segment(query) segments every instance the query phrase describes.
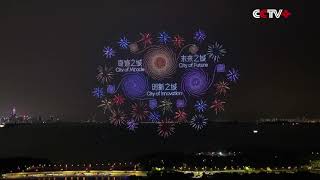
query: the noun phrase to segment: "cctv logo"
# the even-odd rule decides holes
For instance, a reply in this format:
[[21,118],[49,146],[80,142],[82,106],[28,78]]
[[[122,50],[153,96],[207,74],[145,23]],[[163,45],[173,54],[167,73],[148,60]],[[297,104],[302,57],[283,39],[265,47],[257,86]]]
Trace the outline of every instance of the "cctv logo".
[[255,9],[252,14],[254,18],[258,19],[262,18],[263,19],[270,19],[274,18],[278,19],[282,17],[285,19],[287,19],[291,14],[288,10],[284,9],[278,9],[280,10],[274,9]]

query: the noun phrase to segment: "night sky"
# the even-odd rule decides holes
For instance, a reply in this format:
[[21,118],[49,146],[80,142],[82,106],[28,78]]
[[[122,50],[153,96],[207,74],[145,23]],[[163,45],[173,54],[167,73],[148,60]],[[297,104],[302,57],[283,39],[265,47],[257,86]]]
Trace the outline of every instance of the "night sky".
[[[96,101],[91,95],[92,88],[96,86],[96,66],[103,63],[102,47],[111,41],[115,41],[124,34],[138,34],[142,32],[148,32],[157,33],[163,30],[189,36],[196,30],[200,28],[206,31],[210,39],[222,42],[228,50],[227,62],[240,68],[240,82],[232,89],[224,116],[230,118],[244,120],[275,116],[282,117],[293,117],[305,115],[308,117],[319,116],[320,87],[318,71],[319,63],[317,56],[316,27],[319,21],[316,17],[316,11],[311,10],[312,5],[302,1],[275,1],[262,2],[258,1],[185,1],[134,1],[130,0],[100,1],[42,1],[0,1],[0,115],[9,113],[12,107],[16,106],[18,114],[27,113],[46,113],[63,114],[66,120],[84,120],[96,111]],[[258,8],[283,8],[291,11],[292,16],[287,19],[253,19],[252,11]]]

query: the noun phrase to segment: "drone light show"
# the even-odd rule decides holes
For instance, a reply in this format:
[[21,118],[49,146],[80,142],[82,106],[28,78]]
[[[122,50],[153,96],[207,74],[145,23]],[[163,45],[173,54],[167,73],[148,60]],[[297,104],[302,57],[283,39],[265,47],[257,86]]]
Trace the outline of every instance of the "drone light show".
[[133,133],[140,127],[139,124],[151,124],[146,127],[154,128],[158,135],[166,138],[174,134],[179,125],[184,124],[189,124],[190,128],[199,131],[205,128],[214,117],[208,117],[208,113],[212,112],[212,114],[217,115],[223,111],[227,102],[227,94],[230,93],[232,85],[237,83],[239,79],[239,72],[238,67],[230,67],[222,61],[228,52],[221,42],[213,41],[209,40],[205,31],[199,29],[185,37],[178,33],[161,32],[153,33],[146,32],[138,34],[132,37],[126,36],[122,36],[112,41],[107,41],[107,43],[102,49],[104,59],[98,68],[96,77],[99,85],[93,88],[92,94],[98,100],[98,108],[101,108],[107,119],[113,125],[126,128]]

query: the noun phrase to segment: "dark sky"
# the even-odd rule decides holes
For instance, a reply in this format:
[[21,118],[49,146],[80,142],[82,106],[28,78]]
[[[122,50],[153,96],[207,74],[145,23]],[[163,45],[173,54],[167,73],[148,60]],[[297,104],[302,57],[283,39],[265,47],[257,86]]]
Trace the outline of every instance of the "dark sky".
[[[245,119],[266,116],[281,116],[292,117],[304,115],[311,116],[319,116],[320,84],[318,72],[319,61],[317,57],[316,28],[318,20],[312,4],[308,4],[302,1],[217,1],[210,0],[206,1],[166,1],[162,0],[150,1],[115,0],[111,1],[38,1],[0,1],[0,114],[8,113],[12,107],[16,106],[18,113],[34,113],[43,112],[64,114],[67,120],[85,119],[95,111],[96,104],[95,100],[91,95],[91,90],[96,84],[95,78],[97,65],[102,63],[103,59],[101,51],[106,42],[116,40],[123,34],[137,34],[141,32],[151,32],[156,33],[163,30],[175,33],[188,34],[192,33],[199,28],[204,29],[212,39],[222,42],[228,50],[228,62],[239,67],[241,75],[241,80],[231,93],[229,102],[224,116]],[[252,11],[258,8],[280,8],[289,9],[293,15],[286,20],[282,19],[261,20],[252,18]]]

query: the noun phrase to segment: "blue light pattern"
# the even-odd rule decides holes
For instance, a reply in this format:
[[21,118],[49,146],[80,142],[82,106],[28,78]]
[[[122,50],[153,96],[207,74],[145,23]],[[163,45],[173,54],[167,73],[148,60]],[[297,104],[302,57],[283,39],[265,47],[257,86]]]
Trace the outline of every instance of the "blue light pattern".
[[239,74],[238,70],[237,70],[233,68],[232,69],[228,71],[227,77],[229,81],[236,82],[239,78],[240,74]]
[[136,131],[134,130],[138,127],[138,123],[132,119],[128,121],[127,124],[127,128],[131,131]]
[[160,118],[160,116],[159,112],[155,111],[154,112],[150,112],[148,118],[149,116],[149,120],[153,122],[159,122]]
[[107,88],[107,93],[110,94],[114,94],[116,89],[115,86],[116,85],[108,85]]
[[225,72],[225,64],[217,64],[216,69],[217,72],[221,73]]
[[149,105],[150,109],[154,109],[158,107],[157,106],[158,104],[156,99],[152,99],[150,100],[149,101]]
[[194,39],[198,42],[200,43],[205,40],[206,36],[205,32],[199,29],[199,30],[194,33]]
[[206,102],[202,100],[198,100],[198,102],[197,100],[194,106],[198,112],[203,112],[207,109],[208,105],[205,103]]
[[181,99],[177,99],[176,102],[176,107],[179,108],[183,108],[187,105],[186,104],[185,100]]
[[170,38],[171,38],[167,32],[160,32],[158,38],[160,43],[161,43],[165,44],[169,42]]
[[118,43],[121,48],[126,49],[128,48],[129,44],[130,43],[126,37],[123,37],[122,39],[121,37]]
[[109,46],[103,48],[103,53],[105,57],[106,55],[106,58],[113,58],[111,57],[115,56],[115,51]]
[[92,92],[93,96],[100,99],[104,97],[105,96],[104,89],[99,87],[95,88],[94,88]]

